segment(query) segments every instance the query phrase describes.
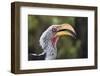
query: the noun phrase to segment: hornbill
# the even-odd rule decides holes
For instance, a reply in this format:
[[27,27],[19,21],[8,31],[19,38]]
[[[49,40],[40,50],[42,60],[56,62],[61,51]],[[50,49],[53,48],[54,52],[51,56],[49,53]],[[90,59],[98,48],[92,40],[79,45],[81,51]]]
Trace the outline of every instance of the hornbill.
[[36,53],[31,54],[31,58],[36,60],[40,59],[40,61],[42,56],[42,59],[47,60],[51,60],[56,59],[57,55],[57,46],[56,45],[60,37],[65,35],[73,37],[75,37],[75,33],[76,35],[74,28],[69,24],[62,24],[60,25],[52,25],[48,27],[50,28],[48,28],[44,31],[40,37],[40,38],[39,42],[41,47],[43,50],[43,52],[39,54],[34,54]]

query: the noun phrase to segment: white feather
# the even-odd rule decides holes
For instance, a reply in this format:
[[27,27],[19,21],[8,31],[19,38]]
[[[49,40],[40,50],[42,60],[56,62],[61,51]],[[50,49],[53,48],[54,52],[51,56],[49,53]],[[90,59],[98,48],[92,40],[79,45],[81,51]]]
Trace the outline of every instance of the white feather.
[[53,35],[52,30],[53,26],[50,26],[47,30],[43,32],[40,38],[39,42],[41,47],[42,47],[43,51],[42,55],[43,54],[46,53],[46,58],[44,59],[49,60],[51,60],[56,58],[57,54],[57,49],[52,45],[51,38]]

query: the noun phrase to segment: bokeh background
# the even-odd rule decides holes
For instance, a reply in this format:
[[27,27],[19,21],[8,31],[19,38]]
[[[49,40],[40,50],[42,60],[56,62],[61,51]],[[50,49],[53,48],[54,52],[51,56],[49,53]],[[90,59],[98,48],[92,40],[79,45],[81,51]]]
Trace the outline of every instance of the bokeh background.
[[[75,39],[69,36],[64,36],[60,37],[59,41],[57,45],[57,59],[69,59],[88,58],[88,35],[87,37],[88,31],[88,18],[86,17],[77,17],[61,16],[53,16],[37,15],[28,15],[28,59],[31,60],[35,60],[31,58],[33,56],[29,56],[33,53],[39,54],[40,53],[43,51],[39,44],[39,39],[41,35],[50,25],[57,24],[62,24],[67,23],[73,26],[77,34]],[[40,59],[41,61],[41,58]]]

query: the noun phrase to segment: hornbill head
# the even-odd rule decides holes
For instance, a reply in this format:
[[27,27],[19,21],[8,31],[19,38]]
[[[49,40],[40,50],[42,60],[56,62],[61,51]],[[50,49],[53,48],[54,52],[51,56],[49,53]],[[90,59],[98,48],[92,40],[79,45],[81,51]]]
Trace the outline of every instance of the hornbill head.
[[[40,38],[40,44],[42,48],[47,55],[48,59],[55,59],[57,55],[57,50],[56,45],[59,39],[59,37],[66,35],[73,37],[75,37],[75,33],[76,35],[74,28],[69,24],[63,24],[59,25],[51,25],[47,30],[43,32]],[[54,53],[52,54],[55,56],[50,55],[50,53]],[[53,52],[51,52],[51,51],[52,51]]]

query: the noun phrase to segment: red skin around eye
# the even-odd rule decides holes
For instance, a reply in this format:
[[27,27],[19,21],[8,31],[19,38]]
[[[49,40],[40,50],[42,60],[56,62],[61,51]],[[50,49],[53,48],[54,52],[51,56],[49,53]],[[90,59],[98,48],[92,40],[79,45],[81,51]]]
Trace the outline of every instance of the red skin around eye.
[[58,30],[56,28],[52,28],[52,31],[55,32]]

